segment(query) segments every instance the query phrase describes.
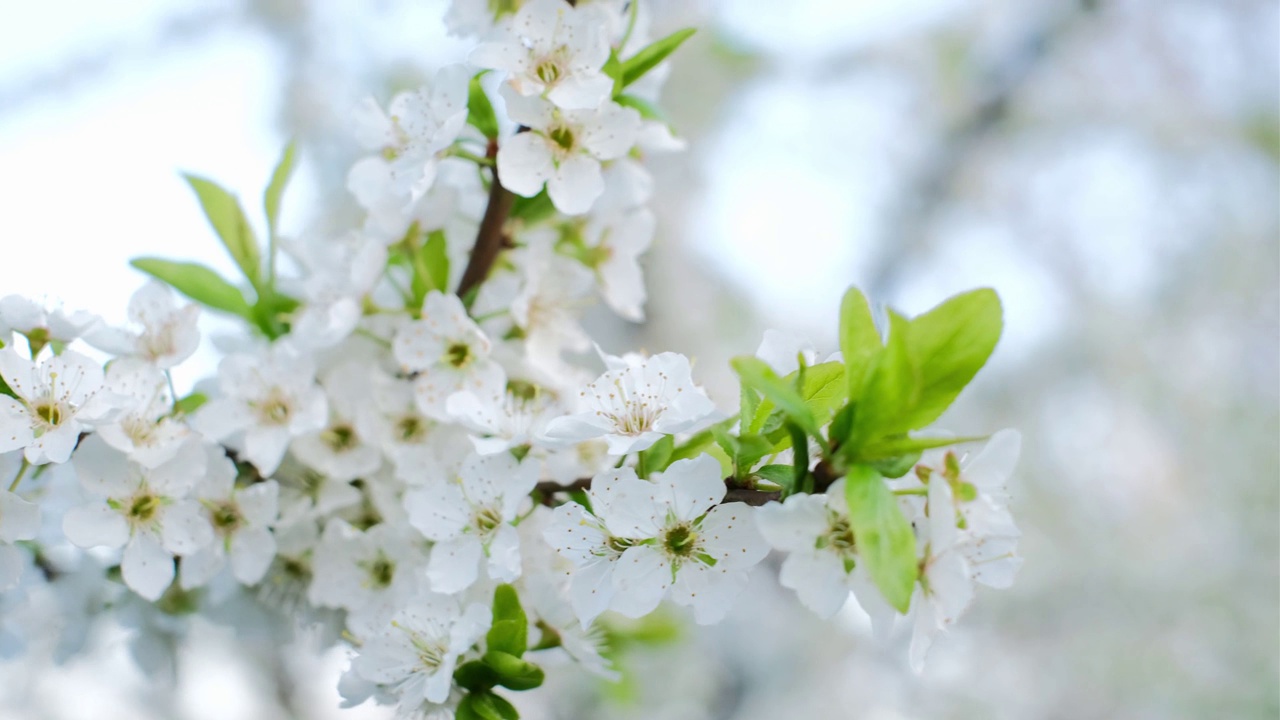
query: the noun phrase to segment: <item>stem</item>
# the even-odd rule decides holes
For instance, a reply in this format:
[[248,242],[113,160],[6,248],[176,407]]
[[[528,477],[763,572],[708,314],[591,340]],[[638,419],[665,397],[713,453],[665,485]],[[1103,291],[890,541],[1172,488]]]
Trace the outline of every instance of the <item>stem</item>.
[[893,491],[895,495],[903,496],[908,495],[927,496],[928,492],[928,488],[910,488],[908,489],[898,489]]
[[629,11],[629,15],[628,24],[618,46],[619,52],[625,49],[627,43],[632,35],[637,20],[639,0],[631,0]]
[[484,156],[478,155],[457,147],[449,149],[448,155],[471,161],[486,167],[493,167],[496,162],[492,159]]
[[176,404],[179,398],[176,392],[170,369],[166,369],[164,372],[167,382],[169,390],[171,394],[171,404]]
[[[455,293],[466,302],[471,292],[479,287],[487,278],[501,251],[509,246],[509,241],[504,237],[503,228],[514,203],[514,195],[502,186],[496,167],[493,167],[493,178],[488,202],[468,264]],[[492,144],[487,154],[496,156],[496,144]]]
[[16,475],[10,485],[8,489],[9,492],[15,492],[30,466],[28,460],[24,457]]

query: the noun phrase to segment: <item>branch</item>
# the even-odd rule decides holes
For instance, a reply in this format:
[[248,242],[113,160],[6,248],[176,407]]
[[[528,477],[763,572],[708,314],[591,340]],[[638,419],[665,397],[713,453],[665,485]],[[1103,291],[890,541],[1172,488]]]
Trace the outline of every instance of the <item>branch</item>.
[[[512,208],[515,196],[502,185],[495,165],[493,169],[493,180],[490,190],[488,203],[467,266],[456,291],[457,295],[465,300],[469,294],[486,280],[501,251],[512,246],[503,229]],[[492,141],[486,155],[491,158],[496,156],[497,144]]]
[[[772,502],[779,501],[781,496],[780,492],[767,492],[737,486],[733,478],[725,478],[727,489],[722,502],[741,502],[753,506],[759,506]],[[592,478],[580,478],[567,485],[563,485],[553,481],[544,481],[537,484],[535,489],[544,499],[544,503],[550,504],[550,500],[553,494],[558,492],[585,491],[591,488]]]

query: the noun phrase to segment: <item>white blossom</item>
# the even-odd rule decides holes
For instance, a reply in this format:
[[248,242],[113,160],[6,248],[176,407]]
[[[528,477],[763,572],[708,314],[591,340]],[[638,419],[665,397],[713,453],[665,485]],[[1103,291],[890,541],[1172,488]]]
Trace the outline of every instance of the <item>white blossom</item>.
[[195,488],[194,494],[214,532],[212,540],[202,548],[184,557],[181,567],[180,582],[183,589],[205,585],[229,563],[234,579],[245,585],[253,585],[263,578],[276,553],[276,542],[269,526],[276,520],[278,512],[278,484],[272,479],[241,488],[236,488],[236,470],[234,464],[218,450],[210,448],[206,472]]
[[551,439],[566,442],[578,442],[604,436],[613,455],[621,455],[648,449],[664,435],[694,430],[718,416],[715,406],[702,390],[693,383],[690,364],[685,356],[668,352],[645,358],[613,359],[617,364],[579,392],[583,408],[580,412],[553,420],[548,424],[546,435]]
[[36,363],[23,358],[10,348],[0,349],[0,375],[17,397],[0,396],[0,453],[23,448],[26,459],[33,464],[65,462],[71,455],[81,432],[104,417],[111,409],[102,390],[104,379],[102,368],[89,358],[70,350]]
[[440,419],[448,419],[446,401],[451,394],[466,389],[477,391],[500,389],[505,385],[505,376],[501,367],[489,357],[491,345],[487,337],[467,314],[460,300],[455,296],[432,291],[426,297],[422,311],[422,319],[408,324],[397,333],[393,342],[393,352],[398,362],[407,370],[420,373],[414,383],[419,406],[424,414]]
[[586,213],[605,190],[600,162],[622,157],[633,146],[640,124],[639,112],[610,101],[594,110],[564,110],[536,97],[522,97],[505,86],[500,90],[512,119],[530,129],[505,139],[497,154],[498,174],[504,186],[514,193],[527,197],[535,196],[545,185],[549,196],[557,209],[566,214],[576,215]]
[[[357,138],[366,148],[377,152],[379,156],[367,158],[358,164],[382,163],[387,166],[397,192],[408,203],[421,197],[434,182],[438,161],[462,131],[466,123],[469,71],[462,65],[450,65],[439,70],[431,83],[411,92],[400,93],[393,98],[385,113],[372,98],[365,98],[358,107],[355,116]],[[364,192],[359,183],[353,183],[352,191],[359,196]],[[368,176],[368,171],[355,171],[355,177]]]
[[472,585],[479,576],[479,568],[483,563],[488,577],[505,583],[514,579],[520,574],[520,544],[516,530],[511,524],[537,482],[537,464],[533,462],[520,463],[508,453],[473,457],[463,463],[456,481],[437,482],[407,492],[404,502],[409,514],[409,522],[434,544],[427,572],[433,591],[448,593],[456,593]]
[[748,571],[769,552],[752,519],[752,507],[738,502],[719,504],[726,491],[718,461],[705,453],[696,458],[677,461],[653,477],[646,494],[639,497],[627,495],[625,501],[613,507],[626,507],[627,535],[636,542],[624,550],[613,573],[614,600],[610,607],[624,615],[635,618],[650,613],[669,591],[675,603],[692,607],[697,624],[712,624],[721,620],[748,579]]
[[322,390],[316,386],[314,364],[310,358],[284,343],[279,343],[258,355],[236,354],[225,357],[219,367],[220,397],[211,399],[197,414],[198,427],[215,440],[222,440],[243,431],[244,457],[264,475],[269,475],[276,470],[293,438],[324,427],[328,419],[328,403]]
[[370,401],[371,379],[367,365],[358,360],[350,360],[338,364],[326,371],[320,381],[328,401],[329,421],[323,428],[300,436],[293,442],[293,454],[305,464],[337,481],[347,481],[373,474],[381,466],[382,456],[379,448],[363,437],[357,421]]
[[213,532],[197,502],[188,495],[206,468],[206,453],[198,440],[188,441],[173,459],[151,470],[135,463],[93,434],[77,448],[73,461],[80,483],[88,493],[101,499],[73,508],[64,516],[63,529],[69,541],[81,547],[124,547],[121,569],[126,585],[146,599],[155,601],[170,584],[175,574],[173,556],[191,554],[212,540]]
[[106,374],[106,388],[121,401],[120,411],[112,421],[99,424],[96,428],[97,434],[111,446],[129,455],[131,459],[148,468],[153,468],[173,458],[185,441],[193,436],[193,431],[183,422],[171,414],[173,399],[170,395],[165,377],[162,372],[150,364],[134,360],[117,360],[108,367]]
[[563,0],[530,0],[522,5],[500,39],[482,43],[471,52],[470,61],[478,66],[507,72],[509,85],[522,96],[541,96],[563,109],[595,109],[612,94],[614,80],[603,73],[603,67],[610,54],[607,13],[594,3],[576,7]]
[[24,564],[21,552],[11,544],[18,541],[34,539],[39,531],[40,523],[40,511],[39,506],[22,498],[14,492],[0,489],[0,593],[8,590],[17,583]]
[[366,680],[389,688],[399,698],[401,709],[417,710],[425,703],[443,703],[449,698],[458,659],[474,646],[490,626],[490,611],[482,605],[473,603],[462,608],[456,598],[429,593],[418,597],[395,615],[385,630],[364,640],[352,665],[352,671]]
[[121,356],[136,357],[161,369],[174,367],[191,356],[199,346],[200,334],[197,324],[200,312],[199,306],[193,303],[179,305],[173,292],[164,284],[156,280],[150,280],[133,294],[128,305],[128,319],[136,325],[141,326],[141,330],[131,330],[120,328],[97,327],[86,336],[86,340],[99,349]]
[[644,208],[636,208],[610,216],[594,215],[589,218],[583,232],[587,263],[596,273],[602,297],[609,306],[623,318],[637,322],[643,321],[646,292],[638,259],[650,246],[655,230],[655,219],[652,212]]

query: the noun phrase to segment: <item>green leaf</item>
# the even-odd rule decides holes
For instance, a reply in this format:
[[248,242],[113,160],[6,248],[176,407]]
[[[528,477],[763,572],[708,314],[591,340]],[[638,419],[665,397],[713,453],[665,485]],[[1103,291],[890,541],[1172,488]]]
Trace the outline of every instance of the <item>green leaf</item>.
[[[815,418],[819,426],[826,423],[844,400],[844,366],[838,362],[828,362],[804,369],[804,375],[799,394],[801,402],[808,408]],[[772,399],[767,398],[756,407],[748,429],[753,432],[771,433],[775,428],[767,421],[776,408]],[[782,382],[788,387],[794,388],[799,380],[800,370],[783,377]]]
[[638,457],[639,477],[646,478],[656,472],[662,472],[670,464],[674,448],[674,438],[669,435],[665,435],[648,449],[640,452]]
[[813,414],[797,391],[776,374],[774,370],[761,360],[752,356],[739,356],[731,360],[731,364],[740,377],[742,383],[759,392],[776,406],[780,408],[805,431],[813,435],[819,435],[819,430]]
[[921,383],[918,398],[908,418],[909,429],[923,427],[941,415],[989,359],[1001,335],[1003,322],[1001,301],[993,289],[984,288],[957,295],[911,321],[908,347],[911,360],[919,375]]
[[531,198],[516,196],[512,204],[511,217],[522,219],[528,224],[536,223],[553,215],[556,211],[555,207],[545,189]]
[[878,435],[902,433],[911,428],[903,427],[905,414],[915,401],[919,385],[917,370],[912,364],[907,346],[910,321],[894,311],[889,310],[890,333],[885,348],[874,357],[866,376],[854,418],[851,439],[856,442]]
[[454,671],[454,681],[461,687],[474,691],[488,690],[496,685],[498,680],[496,672],[490,667],[479,660],[472,660],[459,665]]
[[915,537],[909,522],[899,507],[893,494],[879,473],[867,466],[859,465],[853,467],[845,477],[845,490],[850,520],[859,559],[864,563],[872,580],[890,604],[902,614],[907,612],[918,574]]
[[270,235],[274,238],[277,232],[278,215],[281,198],[293,171],[295,164],[296,142],[291,140],[286,146],[281,157],[274,170],[269,184],[264,193],[264,209],[266,216]]
[[875,355],[881,350],[882,343],[872,315],[870,306],[866,298],[858,288],[852,286],[845,294],[841,303],[839,336],[841,353],[845,368],[848,397],[852,400],[856,400]]
[[853,430],[853,438],[860,444],[884,435],[896,435],[926,426],[942,414],[986,362],[998,341],[1002,327],[1002,313],[999,299],[991,289],[981,289],[956,296],[911,321],[890,310],[890,330],[887,344],[873,359],[863,384]]
[[496,674],[496,683],[513,690],[527,690],[540,686],[544,680],[544,674],[541,668],[537,665],[510,654],[501,651],[489,650],[483,655],[482,662]]
[[666,123],[667,119],[661,109],[655,104],[647,100],[634,95],[626,94],[620,94],[614,98],[614,102],[624,107],[629,107],[635,109],[643,119],[656,121]]
[[983,436],[940,438],[914,438],[907,436],[898,436],[879,439],[859,449],[856,460],[864,461],[880,460],[936,448],[983,440]]
[[761,458],[772,453],[775,445],[765,437],[757,434],[742,434],[737,439],[737,448],[736,453],[732,455],[739,476],[746,474]]
[[450,263],[447,254],[447,242],[443,230],[435,230],[430,233],[421,251],[421,255],[426,267],[428,278],[433,288],[439,290],[444,293],[448,293]]
[[[667,464],[680,460],[697,457],[705,451],[708,447],[713,445],[715,441],[712,427],[692,435],[682,443],[675,447]],[[727,428],[731,421],[724,421],[716,424]]]
[[175,261],[158,258],[146,257],[133,259],[130,263],[133,267],[166,283],[187,297],[208,307],[237,315],[253,322],[253,311],[241,292],[211,269],[197,263]]
[[173,409],[176,414],[191,414],[201,407],[208,400],[207,396],[199,392],[194,392],[176,401],[175,401]]
[[642,77],[660,63],[697,31],[693,28],[685,28],[652,43],[621,64],[621,86],[625,88]]
[[493,622],[487,635],[486,642],[488,649],[507,653],[518,658],[522,656],[527,648],[527,635],[528,621],[515,588],[508,584],[501,584],[495,589],[493,608]]
[[518,711],[505,699],[491,692],[474,692],[462,698],[455,713],[456,720],[518,720],[519,716]]
[[493,139],[498,136],[499,128],[497,118],[491,103],[479,81],[487,71],[481,71],[470,80],[468,91],[468,113],[467,122],[484,134],[486,138]]
[[197,195],[207,219],[244,275],[256,289],[261,286],[261,258],[257,240],[236,198],[213,181],[193,175],[183,175]]
[[772,464],[763,466],[753,471],[753,475],[783,487],[785,492],[788,494],[793,491],[795,479],[795,472],[793,467],[789,465]]
[[616,96],[621,93],[623,86],[623,66],[618,57],[616,49],[611,49],[608,57],[601,69],[602,73],[614,80],[611,96]]

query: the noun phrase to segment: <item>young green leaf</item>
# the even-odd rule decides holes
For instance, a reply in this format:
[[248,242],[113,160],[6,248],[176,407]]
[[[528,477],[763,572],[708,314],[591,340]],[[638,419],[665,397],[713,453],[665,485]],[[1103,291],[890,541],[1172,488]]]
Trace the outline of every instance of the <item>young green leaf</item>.
[[283,193],[291,176],[295,164],[296,142],[291,140],[286,146],[281,157],[274,170],[269,184],[264,193],[264,209],[268,225],[270,236],[275,237],[277,233],[279,207]]
[[851,524],[859,560],[864,563],[872,580],[890,604],[902,614],[907,612],[918,573],[915,536],[910,524],[898,505],[894,495],[880,475],[870,467],[859,465],[849,471],[845,479],[845,490]]
[[213,181],[193,175],[183,175],[197,195],[206,217],[225,247],[244,275],[256,289],[261,286],[261,257],[257,240],[236,198]]
[[662,472],[669,465],[674,448],[674,438],[669,435],[665,435],[647,450],[641,451],[638,455],[638,468],[643,472],[639,472],[640,477],[646,478],[656,472]]
[[805,403],[799,392],[781,378],[764,361],[752,356],[739,356],[731,360],[731,364],[739,376],[743,384],[758,391],[807,432],[815,436],[819,435],[819,429],[812,412]]
[[187,297],[208,307],[239,316],[253,322],[253,311],[241,292],[211,269],[197,263],[173,261],[159,258],[134,258],[130,263],[133,267],[166,283]]
[[527,690],[540,686],[544,679],[544,673],[538,665],[501,651],[489,650],[483,655],[482,662],[494,672],[497,684],[513,690]]
[[660,108],[652,102],[634,95],[626,94],[620,94],[614,98],[614,102],[624,107],[629,107],[635,109],[643,119],[667,123],[666,117]]
[[785,493],[789,494],[795,488],[795,470],[791,465],[772,464],[770,465],[765,465],[753,471],[754,475],[764,480],[778,485],[782,487]]
[[460,701],[455,714],[456,720],[518,720],[520,714],[508,701],[494,693],[486,691],[469,693]]
[[954,296],[926,313],[915,318],[910,323],[909,351],[913,367],[918,369],[921,384],[917,401],[909,416],[909,429],[923,427],[940,416],[984,365],[994,350],[1002,331],[1002,309],[1000,299],[993,289],[983,288]]
[[845,366],[848,397],[852,400],[856,400],[873,359],[882,347],[881,339],[875,324],[868,301],[862,292],[856,287],[851,287],[846,292],[841,303],[839,336],[842,358]]
[[890,309],[889,314],[890,330],[886,346],[873,357],[861,390],[849,440],[859,443],[873,436],[902,433],[911,428],[904,426],[904,418],[916,401],[919,385],[918,370],[912,365],[908,348],[909,320]]
[[174,402],[173,409],[175,413],[185,415],[190,414],[201,407],[208,400],[207,396],[199,392],[194,392]]
[[498,136],[499,128],[497,118],[491,103],[481,84],[480,80],[487,71],[483,71],[474,76],[470,81],[468,91],[468,113],[467,122],[481,132],[486,138],[493,139]]
[[518,658],[522,656],[527,648],[527,635],[528,621],[515,588],[508,584],[501,584],[495,589],[493,608],[493,621],[486,639],[488,649],[506,653]]
[[432,287],[443,292],[448,292],[450,264],[447,254],[447,242],[443,230],[435,230],[430,233],[421,251],[422,258]]
[[[825,424],[844,400],[844,366],[838,362],[829,362],[806,368],[799,392],[800,400],[807,406],[819,425]],[[770,399],[766,398],[755,406],[751,421],[742,426],[752,432],[762,432],[767,434],[774,429],[767,421],[777,405]],[[789,387],[795,387],[799,374],[798,370],[781,379]]]
[[511,217],[524,220],[526,224],[534,224],[553,215],[556,211],[555,207],[545,189],[531,198],[516,196],[512,204]]
[[697,31],[693,28],[685,28],[658,40],[645,47],[633,56],[622,63],[621,74],[621,86],[625,88],[645,75],[679,47],[686,40]]

